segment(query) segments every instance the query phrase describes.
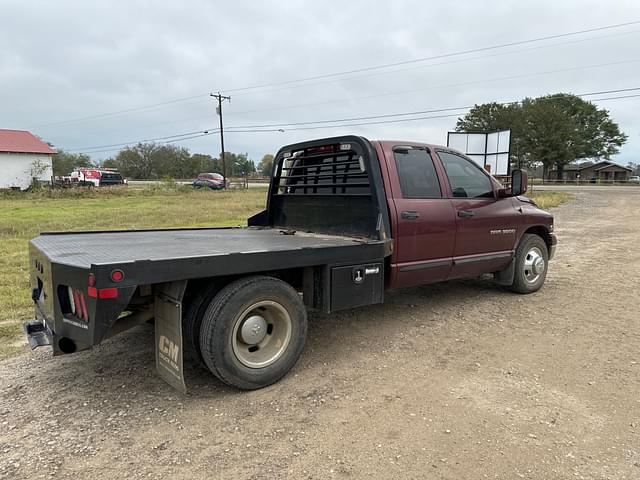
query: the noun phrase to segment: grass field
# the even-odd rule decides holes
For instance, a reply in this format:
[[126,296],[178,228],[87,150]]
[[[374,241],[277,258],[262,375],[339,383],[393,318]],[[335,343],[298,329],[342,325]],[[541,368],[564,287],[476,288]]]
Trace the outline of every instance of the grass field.
[[559,205],[574,197],[571,193],[563,192],[541,191],[536,191],[532,195],[526,194],[535,201],[540,208],[544,209],[548,209]]
[[29,296],[28,269],[28,240],[45,231],[131,229],[246,225],[246,218],[264,208],[267,189],[255,188],[246,190],[212,191],[159,187],[146,189],[70,190],[59,190],[28,193],[12,193],[0,194],[0,358],[9,356],[23,348],[23,340],[21,336],[21,322],[32,317],[33,309]]
[[[246,218],[264,208],[267,189],[253,188],[247,190],[213,191],[194,191],[188,188],[153,187],[144,189],[64,190],[44,191],[29,193],[11,192],[0,194],[0,358],[6,357],[24,349],[24,340],[21,334],[21,322],[32,318],[33,312],[28,280],[28,240],[45,231],[130,229],[246,225]],[[542,208],[549,208],[570,199],[570,194],[554,192],[536,192],[534,198]]]

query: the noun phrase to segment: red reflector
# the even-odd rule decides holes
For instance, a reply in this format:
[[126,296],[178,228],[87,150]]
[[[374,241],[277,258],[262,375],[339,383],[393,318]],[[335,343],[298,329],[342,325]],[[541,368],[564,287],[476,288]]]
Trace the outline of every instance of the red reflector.
[[89,296],[93,298],[97,298],[98,295],[97,290],[95,287],[89,287],[87,292]]
[[77,292],[80,300],[82,314],[81,312],[81,318],[88,322],[89,320],[88,314],[88,310],[87,308],[84,294],[81,292]]
[[111,273],[111,280],[116,283],[122,281],[124,278],[124,272],[121,270],[113,270]]
[[76,289],[72,289],[72,294],[73,298],[75,315],[80,318],[82,314],[82,310],[79,297],[79,293]]
[[90,287],[94,287],[96,282],[95,275],[92,273],[90,273],[88,277],[88,286]]
[[117,298],[118,296],[118,289],[116,288],[109,288],[105,289],[102,289],[98,290],[98,298],[101,299],[108,299]]

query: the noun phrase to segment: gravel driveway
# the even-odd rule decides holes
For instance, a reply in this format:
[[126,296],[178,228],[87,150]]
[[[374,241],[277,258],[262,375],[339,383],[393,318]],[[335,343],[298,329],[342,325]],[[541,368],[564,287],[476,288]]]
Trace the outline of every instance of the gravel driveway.
[[55,359],[42,349],[0,363],[0,478],[225,478],[434,478],[453,479],[582,478],[639,479],[640,471],[640,189],[604,190],[577,192],[575,200],[554,210],[560,246],[543,290],[528,296],[513,295],[484,280],[467,280],[389,293],[386,304],[329,316],[313,314],[306,350],[296,368],[278,384],[256,392],[240,392],[226,387],[194,364],[190,367],[188,396],[179,395],[158,378],[154,369],[152,326],[133,329],[92,351]]

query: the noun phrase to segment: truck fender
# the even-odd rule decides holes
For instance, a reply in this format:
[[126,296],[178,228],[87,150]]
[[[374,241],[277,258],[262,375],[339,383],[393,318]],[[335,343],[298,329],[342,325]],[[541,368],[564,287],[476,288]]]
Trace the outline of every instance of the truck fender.
[[182,302],[187,285],[187,281],[177,281],[156,285],[155,292],[154,310],[155,316],[155,346],[156,368],[160,377],[170,385],[183,393],[187,391],[184,377],[182,323]]

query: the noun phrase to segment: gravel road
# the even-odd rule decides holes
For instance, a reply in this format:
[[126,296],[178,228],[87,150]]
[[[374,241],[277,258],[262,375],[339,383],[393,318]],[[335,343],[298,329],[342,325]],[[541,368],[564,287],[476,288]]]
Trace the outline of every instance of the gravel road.
[[509,293],[484,280],[466,280],[390,293],[384,305],[333,315],[312,314],[307,348],[295,369],[278,384],[256,392],[241,392],[228,388],[195,365],[190,366],[188,396],[174,392],[155,374],[151,325],[129,331],[94,350],[54,360],[44,349],[0,362],[0,478],[225,478],[313,478],[554,479],[559,478],[640,479],[640,189],[579,191],[574,201],[555,209],[559,248],[543,290],[527,297]]

